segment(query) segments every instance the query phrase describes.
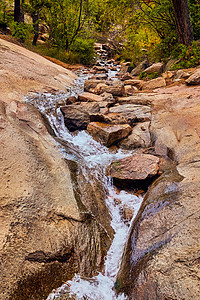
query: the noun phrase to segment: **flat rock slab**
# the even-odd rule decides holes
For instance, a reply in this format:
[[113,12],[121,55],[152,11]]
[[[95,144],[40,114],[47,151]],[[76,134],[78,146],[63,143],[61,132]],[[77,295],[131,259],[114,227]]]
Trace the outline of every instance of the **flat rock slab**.
[[97,122],[92,122],[88,125],[87,129],[94,139],[98,141],[104,145],[108,147],[116,143],[122,139],[128,136],[132,130],[130,126],[127,124],[114,125]]
[[82,93],[82,94],[78,96],[78,100],[82,102],[99,102],[103,101],[103,98],[100,96],[92,93],[86,92]]
[[146,179],[154,176],[158,173],[159,167],[159,158],[155,156],[148,154],[136,154],[129,157],[124,158],[120,160],[112,162],[110,166],[108,168],[108,173],[111,177],[124,180],[146,180]]
[[141,121],[139,122],[149,121],[151,118],[151,111],[150,107],[141,105],[131,104],[122,104],[124,105],[120,105],[112,107],[111,107],[109,111],[112,113],[119,113],[126,118],[129,124],[132,125],[136,122]]

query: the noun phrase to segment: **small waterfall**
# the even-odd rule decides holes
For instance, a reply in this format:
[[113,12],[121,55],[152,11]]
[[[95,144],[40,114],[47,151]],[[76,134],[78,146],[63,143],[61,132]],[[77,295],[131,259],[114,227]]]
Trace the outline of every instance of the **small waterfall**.
[[120,150],[116,153],[112,153],[104,146],[97,142],[88,134],[84,131],[80,131],[76,135],[69,132],[65,126],[63,117],[59,107],[69,95],[75,95],[83,91],[83,83],[87,76],[80,76],[75,86],[71,88],[68,93],[50,94],[51,93],[40,94],[36,94],[28,98],[28,102],[33,104],[40,112],[46,116],[59,141],[63,141],[67,147],[58,142],[58,146],[66,158],[73,160],[77,160],[84,169],[84,165],[88,166],[93,174],[99,178],[100,173],[107,192],[105,201],[110,212],[112,219],[111,225],[115,232],[113,241],[105,259],[104,272],[92,278],[84,278],[76,274],[73,280],[67,282],[49,295],[47,300],[51,300],[59,298],[66,293],[68,298],[76,299],[101,300],[113,300],[111,299],[125,300],[126,296],[122,294],[117,296],[114,289],[117,274],[119,269],[124,247],[128,237],[130,225],[131,222],[125,221],[122,216],[122,211],[124,207],[134,210],[133,220],[138,211],[142,201],[142,197],[138,197],[132,194],[122,190],[117,192],[112,183],[111,178],[107,178],[105,174],[105,170],[108,164],[115,160],[131,155],[131,151],[124,151]]

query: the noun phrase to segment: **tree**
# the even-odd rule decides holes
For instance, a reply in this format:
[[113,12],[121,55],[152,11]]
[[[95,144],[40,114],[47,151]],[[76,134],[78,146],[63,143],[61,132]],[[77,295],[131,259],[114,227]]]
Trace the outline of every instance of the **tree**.
[[14,3],[14,21],[18,23],[20,23],[21,15],[21,9],[20,0],[15,0]]
[[176,22],[176,26],[178,38],[179,43],[189,46],[193,40],[193,32],[190,17],[189,12],[188,1],[186,0],[172,0],[174,9],[174,13]]

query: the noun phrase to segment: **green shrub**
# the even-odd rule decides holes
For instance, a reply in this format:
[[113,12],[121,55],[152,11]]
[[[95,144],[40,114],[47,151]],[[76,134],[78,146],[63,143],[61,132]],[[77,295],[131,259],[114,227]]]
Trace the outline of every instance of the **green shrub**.
[[27,24],[21,23],[18,24],[17,22],[13,22],[11,25],[11,32],[13,36],[14,37],[20,41],[20,42],[24,42],[28,39],[29,35],[32,31],[32,26]]
[[179,59],[179,62],[172,67],[171,70],[179,69],[184,68],[189,68],[198,66],[200,63],[200,44],[198,41],[194,41],[190,46],[183,45],[181,44],[177,46],[174,50],[173,55],[174,57]]
[[70,47],[71,52],[75,55],[77,55],[79,59],[79,63],[86,64],[84,65],[89,65],[93,63],[95,60],[96,56],[94,48],[94,40],[90,39],[90,40],[87,39],[77,38],[74,42]]
[[154,79],[160,76],[159,75],[157,72],[149,73],[149,74],[144,71],[140,73],[139,78],[140,79],[150,79],[148,80]]

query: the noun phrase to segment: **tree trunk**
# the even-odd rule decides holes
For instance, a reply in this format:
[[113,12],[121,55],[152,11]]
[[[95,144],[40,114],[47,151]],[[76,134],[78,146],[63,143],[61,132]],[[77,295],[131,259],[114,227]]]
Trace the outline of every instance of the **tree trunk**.
[[34,31],[34,36],[32,44],[35,46],[36,46],[39,35],[39,9],[38,11],[32,14],[33,25]]
[[20,0],[15,0],[14,3],[14,21],[18,23],[20,23],[21,15],[20,10],[21,12],[20,5]]
[[172,0],[174,9],[175,18],[176,22],[176,26],[178,38],[179,43],[186,45],[190,45],[193,40],[193,32],[190,17],[189,12],[188,1],[186,0]]

